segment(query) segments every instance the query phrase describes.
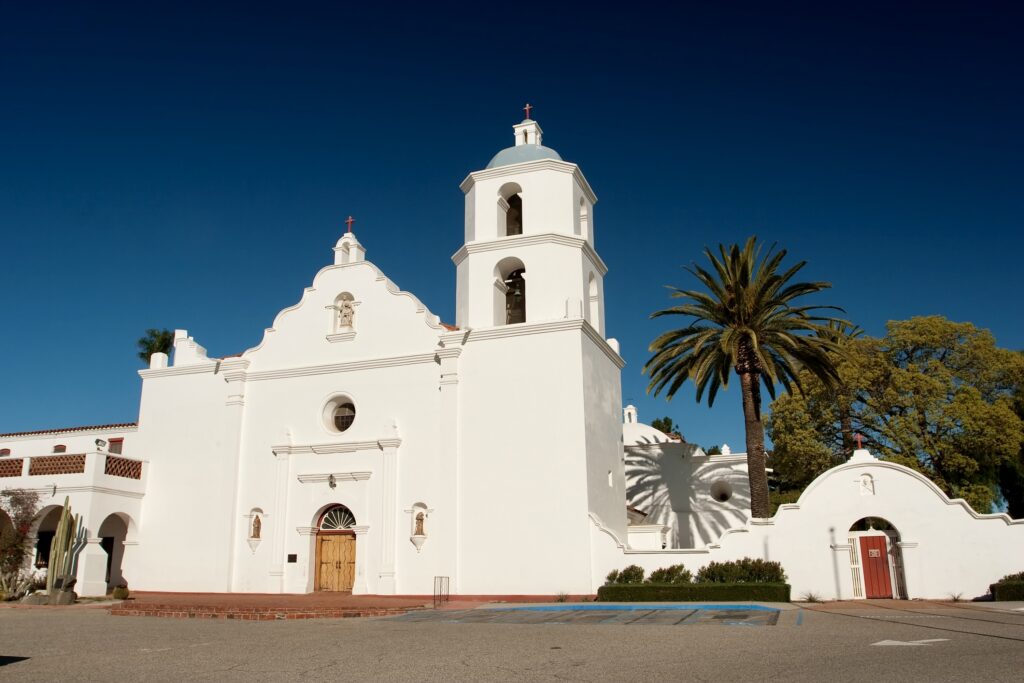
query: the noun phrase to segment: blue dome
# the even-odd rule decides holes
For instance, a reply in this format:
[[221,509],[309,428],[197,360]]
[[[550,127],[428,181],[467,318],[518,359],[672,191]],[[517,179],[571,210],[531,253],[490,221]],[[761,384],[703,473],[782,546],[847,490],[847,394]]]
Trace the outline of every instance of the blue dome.
[[487,165],[487,169],[543,159],[562,160],[561,156],[551,148],[535,144],[523,144],[504,149],[497,153]]

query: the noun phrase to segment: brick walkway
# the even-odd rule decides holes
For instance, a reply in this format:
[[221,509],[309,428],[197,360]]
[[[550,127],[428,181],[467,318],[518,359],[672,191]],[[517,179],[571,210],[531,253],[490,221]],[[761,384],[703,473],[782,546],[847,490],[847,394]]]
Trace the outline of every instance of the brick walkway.
[[213,594],[191,593],[156,593],[141,592],[133,594],[131,599],[110,606],[110,614],[118,616],[145,616],[190,618],[252,620],[264,621],[273,620],[383,616],[401,614],[433,605],[430,598],[353,595],[341,593],[283,594]]

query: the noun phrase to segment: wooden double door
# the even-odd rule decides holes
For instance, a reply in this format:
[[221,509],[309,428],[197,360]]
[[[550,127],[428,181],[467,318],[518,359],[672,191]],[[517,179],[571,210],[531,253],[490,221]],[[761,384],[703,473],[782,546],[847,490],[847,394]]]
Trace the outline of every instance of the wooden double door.
[[316,590],[323,591],[351,591],[354,583],[355,575],[356,543],[355,535],[349,534],[322,534],[317,535],[317,565]]

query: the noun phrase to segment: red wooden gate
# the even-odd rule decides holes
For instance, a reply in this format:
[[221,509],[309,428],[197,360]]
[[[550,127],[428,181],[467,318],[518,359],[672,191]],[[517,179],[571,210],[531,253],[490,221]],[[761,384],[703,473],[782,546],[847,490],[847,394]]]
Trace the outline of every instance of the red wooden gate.
[[860,541],[862,568],[864,577],[866,598],[892,598],[892,587],[887,549],[886,536],[861,536]]

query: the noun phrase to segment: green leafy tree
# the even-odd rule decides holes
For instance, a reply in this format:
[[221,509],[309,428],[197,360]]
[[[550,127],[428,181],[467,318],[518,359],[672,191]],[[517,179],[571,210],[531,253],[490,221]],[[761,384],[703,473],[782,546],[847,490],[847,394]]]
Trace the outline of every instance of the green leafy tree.
[[802,261],[783,271],[779,269],[787,252],[770,248],[763,255],[755,237],[750,237],[742,247],[720,245],[717,256],[708,248],[704,252],[711,265],[710,270],[696,265],[686,268],[707,291],[672,289],[671,297],[684,300],[683,304],[656,312],[652,317],[681,315],[692,319],[686,326],[660,335],[649,347],[654,354],[643,369],[651,376],[648,392],[664,393],[669,401],[688,379],[695,384],[698,403],[706,395],[710,407],[721,387],[727,387],[732,372],[740,378],[745,429],[752,517],[763,518],[770,513],[761,399],[762,382],[773,399],[777,383],[788,390],[800,385],[799,371],[803,368],[828,385],[838,380],[833,355],[840,347],[825,334],[828,324],[836,319],[818,313],[825,307],[801,305],[803,297],[831,287],[826,282],[792,282],[806,263]]
[[[1024,443],[1021,447],[1016,458],[1007,458],[1001,465],[999,475],[999,489],[1007,507],[1007,511],[1013,518],[1024,518]],[[1024,422],[1024,381],[1015,389],[1014,404],[1014,413]],[[1019,357],[1024,358],[1024,352],[1018,352]]]
[[[856,340],[864,335],[862,329],[842,322],[828,324],[819,334],[831,340],[843,350],[836,358],[838,380],[826,385],[804,371],[803,392],[781,396],[772,403],[770,416],[765,423],[774,444],[769,461],[779,493],[775,502],[795,502],[795,496],[787,495],[790,491],[798,493],[820,474],[848,458],[853,452],[855,440],[853,405],[857,394],[850,385],[851,368],[855,365]],[[774,430],[775,424],[785,424],[788,428],[782,431]],[[816,418],[812,421],[808,414],[813,414]]]
[[721,455],[722,451],[720,446],[716,444],[712,446],[705,450],[706,455]]
[[824,385],[808,374],[803,379],[803,394],[782,396],[772,404],[768,429],[774,446],[772,465],[782,488],[802,488],[817,474],[850,455],[848,442],[854,432],[864,434],[867,447],[885,459],[906,465],[925,474],[950,496],[963,498],[978,511],[989,512],[1000,495],[1020,509],[1020,481],[1017,477],[1024,432],[1019,395],[1024,384],[1024,355],[998,348],[991,334],[968,323],[954,323],[938,315],[891,322],[883,339],[864,337],[841,342],[846,350],[838,364],[840,381]]
[[650,426],[666,434],[679,433],[679,428],[669,416],[664,416],[666,417],[653,419]]
[[148,365],[153,354],[158,352],[168,354],[173,350],[174,334],[171,330],[151,328],[146,330],[145,336],[141,338],[136,342],[139,349],[138,356],[142,361]]

